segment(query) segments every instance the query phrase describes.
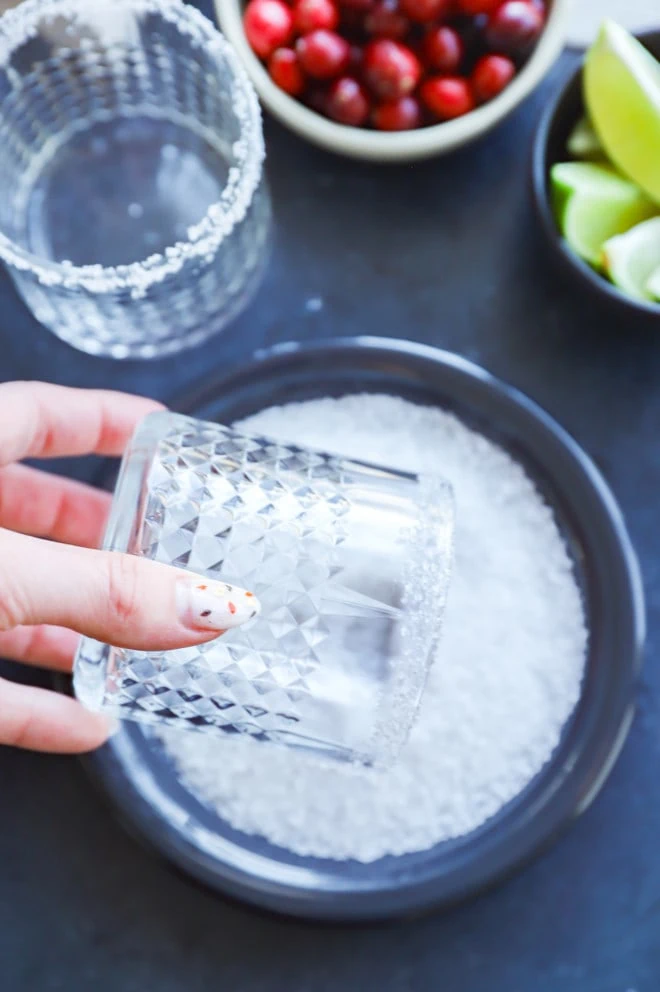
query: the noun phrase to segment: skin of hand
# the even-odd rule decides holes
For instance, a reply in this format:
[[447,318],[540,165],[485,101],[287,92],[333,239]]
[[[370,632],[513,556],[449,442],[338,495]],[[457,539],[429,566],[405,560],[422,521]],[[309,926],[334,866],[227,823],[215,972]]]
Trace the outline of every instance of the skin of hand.
[[[110,495],[88,486],[20,464],[22,460],[94,454],[120,456],[139,421],[160,406],[151,400],[109,391],[79,390],[42,383],[16,382],[0,384],[0,658],[69,672],[80,635],[136,650],[163,650],[201,643],[253,617],[260,607],[250,592],[134,556],[95,550],[101,541],[110,505]],[[84,709],[77,701],[57,693],[0,679],[0,743],[49,752],[76,753],[93,749],[105,741],[116,725],[107,716]]]

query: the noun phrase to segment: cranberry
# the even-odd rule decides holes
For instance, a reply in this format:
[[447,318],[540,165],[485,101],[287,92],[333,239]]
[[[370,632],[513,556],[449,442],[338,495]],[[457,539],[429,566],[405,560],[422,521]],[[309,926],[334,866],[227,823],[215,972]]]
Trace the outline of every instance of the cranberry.
[[399,0],[377,0],[376,6],[368,13],[365,19],[365,28],[368,34],[376,38],[403,39],[407,35],[410,29],[410,24],[408,19],[400,10]]
[[449,74],[455,73],[458,69],[463,57],[464,51],[463,44],[458,33],[450,27],[443,26],[430,29],[424,38],[423,47],[424,58],[428,67],[434,71]]
[[370,110],[370,105],[368,97],[364,89],[356,79],[346,76],[338,79],[333,83],[328,94],[327,103],[327,112],[329,116],[340,123],[358,127],[364,124],[368,118]]
[[491,14],[502,2],[502,0],[457,0],[457,8],[460,13],[471,16],[483,14]]
[[380,130],[387,131],[396,131],[413,129],[419,127],[421,123],[421,109],[417,100],[412,96],[403,96],[396,100],[383,103],[377,106],[373,111],[372,118],[375,127]]
[[474,94],[478,102],[485,102],[497,96],[508,84],[514,76],[516,69],[514,64],[508,57],[497,55],[486,55],[477,62],[473,70],[471,80]]
[[462,116],[475,108],[474,100],[468,82],[462,77],[432,77],[422,85],[420,93],[423,101],[430,111],[442,119],[446,120]]
[[291,96],[300,96],[305,88],[305,77],[300,67],[296,53],[293,49],[284,47],[276,50],[271,56],[268,62],[268,71],[274,82],[283,90]]
[[289,7],[280,0],[250,0],[244,14],[244,27],[247,39],[255,53],[262,58],[268,58],[278,48],[287,44],[293,34],[293,15]]
[[356,11],[362,13],[369,11],[375,5],[375,0],[339,0],[340,6],[349,11]]
[[321,79],[331,79],[341,74],[348,66],[350,59],[350,45],[345,39],[335,32],[324,30],[317,30],[300,38],[297,43],[296,48],[300,63],[304,71],[314,78]]
[[403,11],[411,20],[422,23],[426,23],[439,19],[448,13],[453,0],[401,0],[401,7]]
[[296,0],[293,8],[295,28],[299,34],[306,34],[318,29],[335,30],[339,23],[339,14],[336,4],[331,0]]
[[421,66],[415,54],[408,48],[398,42],[387,39],[381,39],[370,43],[365,49],[364,60],[364,76],[369,86],[378,97],[385,100],[392,100],[406,95],[415,89],[421,76]]
[[524,55],[536,41],[542,31],[544,22],[543,16],[537,7],[527,0],[506,0],[495,12],[490,19],[485,31],[486,41],[490,48],[506,54]]

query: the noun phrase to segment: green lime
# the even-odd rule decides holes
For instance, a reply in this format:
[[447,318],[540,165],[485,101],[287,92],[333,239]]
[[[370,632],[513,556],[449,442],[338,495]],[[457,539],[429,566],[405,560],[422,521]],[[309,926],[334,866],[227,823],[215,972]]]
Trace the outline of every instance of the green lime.
[[561,232],[572,249],[581,257],[597,268],[602,265],[602,246],[609,239],[624,232],[657,213],[658,209],[635,184],[619,175],[609,166],[583,162],[557,163],[551,170],[552,199],[556,217]]
[[597,134],[588,118],[582,117],[573,129],[567,140],[567,151],[572,157],[583,160],[602,159],[606,156]]
[[650,279],[660,267],[660,217],[656,217],[635,226],[625,233],[611,238],[603,247],[605,270],[614,284],[627,294],[638,299],[652,299],[649,283]]
[[660,264],[651,275],[646,283],[646,291],[648,295],[656,301],[660,302]]
[[630,34],[611,20],[605,20],[596,41],[587,53],[583,76],[585,100],[592,123],[608,156],[616,166],[638,184],[651,198],[660,204],[660,63]]

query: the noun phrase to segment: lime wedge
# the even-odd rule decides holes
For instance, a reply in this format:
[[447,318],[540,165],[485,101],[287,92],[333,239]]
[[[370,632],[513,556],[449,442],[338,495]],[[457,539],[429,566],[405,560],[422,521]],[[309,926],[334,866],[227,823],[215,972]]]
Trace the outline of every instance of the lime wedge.
[[660,302],[660,264],[650,276],[645,287],[647,294],[656,301]]
[[567,140],[567,152],[574,158],[585,160],[605,158],[605,154],[600,140],[588,118],[582,117],[573,129]]
[[583,162],[570,162],[553,165],[550,174],[555,215],[561,232],[572,249],[581,257],[596,267],[602,266],[602,245],[615,235],[621,234],[657,213],[658,209],[635,184],[619,175],[609,166]]
[[650,278],[660,267],[660,217],[656,217],[635,226],[625,233],[611,238],[603,247],[605,269],[614,284],[627,294],[635,298],[648,300],[653,298],[648,287]]
[[660,204],[660,65],[636,39],[613,21],[606,19],[595,42],[587,54],[583,76],[585,99],[590,118],[608,156],[617,167],[637,183],[651,198]]

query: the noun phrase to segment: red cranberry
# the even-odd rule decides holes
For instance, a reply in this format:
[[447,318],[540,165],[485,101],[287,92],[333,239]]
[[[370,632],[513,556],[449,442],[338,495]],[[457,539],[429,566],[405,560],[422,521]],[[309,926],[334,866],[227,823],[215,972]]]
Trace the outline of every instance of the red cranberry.
[[364,76],[369,86],[378,97],[385,100],[392,100],[406,95],[415,89],[421,76],[421,66],[415,54],[408,48],[398,42],[387,39],[381,39],[370,43],[366,48],[364,56]]
[[295,27],[298,33],[303,35],[319,29],[335,30],[339,23],[339,14],[336,4],[331,0],[296,0],[293,8]]
[[502,2],[502,0],[456,0],[457,9],[460,13],[471,16],[483,14],[491,14]]
[[369,11],[375,5],[375,0],[339,0],[340,6],[348,11],[356,11],[362,13]]
[[449,74],[456,73],[463,58],[464,50],[462,41],[458,33],[450,27],[442,26],[430,29],[424,39],[423,46],[424,59],[428,67],[434,71]]
[[497,96],[509,83],[514,76],[516,69],[512,60],[504,56],[496,55],[486,55],[477,62],[473,70],[471,80],[474,94],[478,102],[485,102]]
[[372,115],[373,124],[377,129],[385,131],[396,131],[414,129],[421,125],[421,109],[417,100],[412,96],[404,96],[396,100],[383,103],[375,108]]
[[485,29],[485,38],[489,47],[500,52],[515,55],[524,55],[536,41],[543,29],[544,19],[539,9],[527,0],[506,0],[494,13]]
[[245,10],[243,23],[246,36],[252,48],[258,56],[264,59],[268,58],[276,49],[287,44],[293,33],[293,16],[289,7],[280,0],[251,0]]
[[423,84],[420,92],[422,100],[432,113],[444,120],[455,118],[463,115],[475,108],[474,100],[468,82],[462,77],[432,77]]
[[347,68],[350,58],[350,45],[345,39],[335,32],[324,30],[317,30],[300,38],[297,43],[296,48],[300,63],[304,71],[314,78],[321,79],[331,79],[339,75]]
[[400,10],[399,0],[377,0],[376,6],[368,13],[365,19],[365,28],[368,34],[376,38],[403,39],[408,33],[410,29],[410,22]]
[[358,127],[364,124],[368,119],[370,108],[369,99],[364,89],[357,80],[347,76],[336,80],[332,85],[328,94],[327,105],[327,112],[330,117],[342,124]]
[[268,62],[268,71],[274,82],[284,91],[293,97],[301,95],[305,87],[305,78],[299,64],[297,56],[294,50],[290,48],[278,48],[271,56]]
[[439,19],[448,13],[453,0],[400,0],[402,10],[411,20],[422,23],[427,23]]

